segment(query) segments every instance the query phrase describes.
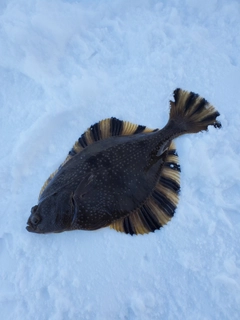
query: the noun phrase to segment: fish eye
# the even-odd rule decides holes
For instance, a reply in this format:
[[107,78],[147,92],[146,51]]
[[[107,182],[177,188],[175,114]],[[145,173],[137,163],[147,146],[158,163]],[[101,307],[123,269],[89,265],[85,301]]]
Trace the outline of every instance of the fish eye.
[[36,213],[37,209],[38,209],[38,205],[34,205],[36,206],[32,207],[31,211],[32,213]]
[[37,225],[40,221],[40,217],[37,215],[35,215],[31,217],[31,222],[33,225]]

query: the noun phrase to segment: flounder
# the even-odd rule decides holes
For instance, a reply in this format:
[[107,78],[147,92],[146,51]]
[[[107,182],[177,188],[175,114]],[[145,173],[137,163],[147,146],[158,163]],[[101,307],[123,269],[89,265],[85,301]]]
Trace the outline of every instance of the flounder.
[[173,139],[187,133],[196,133],[207,129],[209,125],[220,128],[222,124],[215,119],[221,114],[203,98],[192,92],[176,89],[173,94],[174,102],[170,100],[170,112],[169,121],[163,129],[157,129],[153,130],[141,125],[137,125],[114,118],[103,120],[91,126],[75,143],[62,165],[47,179],[40,192],[38,204],[33,207],[27,223],[27,231],[41,233],[59,232],[78,229],[87,230],[94,230],[109,226],[114,229],[129,234],[142,234],[153,232],[163,226],[173,217],[178,201],[178,196],[180,188],[180,167]]

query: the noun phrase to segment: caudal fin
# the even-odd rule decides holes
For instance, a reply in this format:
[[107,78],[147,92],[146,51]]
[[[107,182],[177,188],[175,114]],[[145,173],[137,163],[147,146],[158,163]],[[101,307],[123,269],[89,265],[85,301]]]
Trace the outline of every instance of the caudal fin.
[[215,119],[221,114],[203,98],[196,94],[192,92],[185,91],[181,89],[176,89],[173,94],[175,102],[170,101],[170,121],[173,120],[177,125],[182,133],[196,133],[203,130],[207,130],[208,126],[212,125],[217,128],[221,128],[221,123]]

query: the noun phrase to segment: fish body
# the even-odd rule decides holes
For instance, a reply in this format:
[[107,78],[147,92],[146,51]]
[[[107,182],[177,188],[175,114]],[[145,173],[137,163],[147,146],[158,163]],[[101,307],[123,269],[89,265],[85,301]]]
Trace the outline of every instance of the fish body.
[[178,157],[172,140],[182,134],[199,132],[207,129],[209,124],[220,128],[220,123],[215,119],[219,114],[206,100],[201,98],[196,94],[177,89],[174,93],[175,102],[170,103],[170,117],[166,126],[160,130],[152,130],[143,126],[139,126],[113,118],[104,120],[90,127],[79,139],[75,144],[65,161],[55,173],[47,180],[40,193],[38,205],[33,207],[28,222],[27,231],[40,233],[59,232],[78,229],[85,230],[94,230],[108,226],[126,233],[135,234],[152,232],[166,224],[172,217],[176,209],[180,187]]

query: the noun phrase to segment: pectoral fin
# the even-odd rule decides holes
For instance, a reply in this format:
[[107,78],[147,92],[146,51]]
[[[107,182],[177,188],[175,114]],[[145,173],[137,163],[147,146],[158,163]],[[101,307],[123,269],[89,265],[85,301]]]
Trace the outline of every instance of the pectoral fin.
[[86,195],[87,194],[91,191],[93,187],[93,183],[92,183],[94,178],[94,174],[92,173],[88,173],[90,174],[85,175],[80,182],[74,193],[74,195],[75,199],[79,199],[79,200],[83,199]]

